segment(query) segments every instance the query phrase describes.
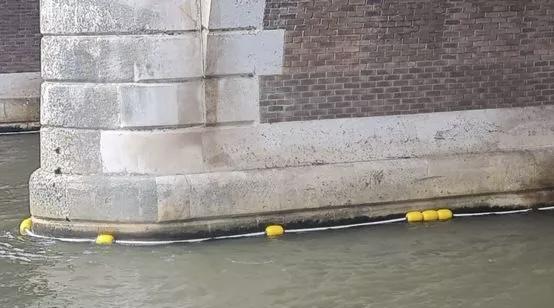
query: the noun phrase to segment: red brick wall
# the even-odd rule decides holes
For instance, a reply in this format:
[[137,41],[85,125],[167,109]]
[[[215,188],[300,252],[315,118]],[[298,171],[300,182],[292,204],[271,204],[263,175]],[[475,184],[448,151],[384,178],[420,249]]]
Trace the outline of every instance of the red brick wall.
[[40,71],[40,41],[39,18],[39,0],[0,0],[0,73],[29,72],[35,72]]
[[283,0],[267,0],[265,23],[267,29],[286,28],[284,75],[263,77],[261,83],[261,121],[268,122],[370,116],[550,104],[554,101],[554,0]]

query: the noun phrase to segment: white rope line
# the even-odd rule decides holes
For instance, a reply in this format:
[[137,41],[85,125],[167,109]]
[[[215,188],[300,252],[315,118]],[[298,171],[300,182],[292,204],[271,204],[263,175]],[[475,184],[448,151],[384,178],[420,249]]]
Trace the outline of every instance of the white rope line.
[[520,213],[525,213],[533,210],[531,209],[523,209],[521,210],[499,211],[497,212],[487,212],[471,213],[467,213],[453,214],[454,217],[467,217],[478,216],[497,215],[502,215]]
[[254,233],[250,233],[234,235],[203,238],[196,239],[180,240],[172,240],[150,241],[124,240],[115,240],[116,243],[124,245],[145,246],[149,246],[164,245],[180,243],[197,243],[212,240],[232,239],[241,238],[253,237],[265,235],[265,232],[256,232]]
[[96,239],[84,238],[65,238],[51,237],[37,234],[29,230],[25,230],[29,236],[41,239],[55,240],[65,242],[82,243],[86,243],[90,242],[94,243]]
[[[137,240],[115,240],[114,242],[121,245],[140,246],[148,246],[165,245],[183,243],[198,243],[213,240],[245,238],[261,236],[265,235],[265,232],[252,232],[254,233],[249,233],[234,235],[210,237],[194,239],[176,240],[145,241]],[[353,224],[335,226],[292,229],[285,230],[285,233],[301,233],[331,230],[337,230],[358,227],[396,223],[406,221],[405,217],[387,220]],[[530,208],[528,209],[487,212],[453,214],[453,217],[469,217],[493,215],[502,215],[522,213],[526,213],[534,210]],[[52,237],[36,234],[29,230],[27,230],[27,235],[37,238],[43,239],[56,240],[64,242],[83,243],[94,243],[96,239],[84,238],[62,238]],[[540,211],[554,210],[554,206],[549,206],[536,209]]]
[[154,246],[165,245],[181,243],[198,243],[210,240],[213,238],[199,238],[201,239],[179,240],[172,240],[154,241],[150,241],[128,240],[115,240],[115,243],[123,245],[134,246]]
[[387,220],[370,222],[354,224],[344,225],[339,226],[319,227],[310,228],[296,229],[287,229],[286,228],[285,233],[301,233],[318,231],[331,230],[336,230],[349,228],[366,226],[377,225],[392,223],[401,222],[407,220],[404,218],[398,218],[396,219],[391,219]]
[[256,232],[252,233],[242,234],[236,235],[222,236],[214,237],[213,239],[217,240],[222,239],[229,239],[238,238],[249,237],[253,237],[265,235],[265,232]]

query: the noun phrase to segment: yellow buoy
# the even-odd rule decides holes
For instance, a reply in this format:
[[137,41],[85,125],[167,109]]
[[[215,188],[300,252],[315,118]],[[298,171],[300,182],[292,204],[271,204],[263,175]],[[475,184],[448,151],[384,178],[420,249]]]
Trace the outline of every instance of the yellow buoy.
[[419,222],[423,221],[423,215],[421,212],[417,211],[411,211],[413,212],[408,212],[406,215],[406,220],[409,222]]
[[425,221],[435,221],[439,219],[437,211],[433,210],[427,210],[422,212],[424,222]]
[[109,245],[113,244],[114,240],[114,236],[110,234],[101,234],[97,236],[95,243],[99,245]]
[[21,222],[19,227],[19,231],[21,235],[27,235],[27,231],[31,230],[32,226],[32,219],[30,218],[26,218],[28,219],[25,219]]
[[444,221],[449,220],[453,218],[453,214],[451,210],[447,209],[440,209],[438,210],[437,211],[438,215],[438,219],[441,221]]
[[278,225],[271,225],[266,227],[265,232],[268,237],[275,237],[282,236],[284,233],[284,229],[282,226]]

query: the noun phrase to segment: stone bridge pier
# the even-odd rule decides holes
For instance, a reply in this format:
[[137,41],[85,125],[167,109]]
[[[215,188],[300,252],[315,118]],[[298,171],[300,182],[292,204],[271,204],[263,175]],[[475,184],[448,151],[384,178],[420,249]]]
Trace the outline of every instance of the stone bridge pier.
[[[528,105],[510,105],[516,94],[532,100],[537,91],[553,98],[548,77],[553,59],[546,49],[529,58],[526,51],[510,52],[509,60],[477,41],[473,54],[441,55],[452,50],[410,39],[390,40],[389,28],[358,21],[367,17],[386,21],[405,13],[408,19],[421,18],[410,10],[421,7],[418,2],[403,10],[404,2],[370,3],[356,1],[359,12],[351,13],[355,5],[334,5],[324,10],[308,0],[268,8],[266,17],[281,13],[288,31],[263,29],[265,0],[41,0],[42,51],[41,166],[30,178],[30,202],[34,233],[59,236],[94,236],[102,232],[113,232],[117,238],[196,238],[263,230],[266,225],[274,222],[288,227],[360,222],[413,210],[476,207],[529,207],[554,203],[554,105],[533,101]],[[381,106],[400,113],[383,116],[299,121],[268,124],[260,120],[260,95],[286,107],[292,98],[329,109],[341,98],[370,107]],[[429,25],[414,30],[450,31],[452,27],[484,27],[477,22],[440,21],[448,11],[422,8],[421,22]],[[521,91],[503,92],[487,75],[489,65],[510,73],[514,64],[513,76],[524,70]],[[319,50],[324,57],[310,57],[318,63],[294,70],[298,50]],[[403,114],[413,106],[426,107],[426,100],[451,106],[438,112]],[[344,25],[360,26],[351,33],[366,31],[367,35],[343,35]],[[397,55],[389,57],[372,58],[372,54],[387,51]],[[305,38],[294,29],[309,29],[310,37]],[[269,79],[275,86],[269,93],[263,90]],[[508,105],[497,107],[503,93]],[[320,66],[322,61],[342,64],[337,66]],[[400,8],[397,15],[388,9],[393,4]],[[395,35],[404,35],[404,21]],[[491,27],[499,28],[496,18],[491,18]],[[344,47],[345,38],[358,40]],[[346,66],[353,71],[333,72]],[[509,83],[518,89],[519,78]],[[525,85],[530,75],[534,84]],[[483,9],[497,9],[488,3]],[[340,59],[348,52],[353,58]],[[468,15],[455,13],[453,19]],[[368,59],[354,58],[363,53]]]
[[216,181],[213,172],[234,170],[228,157],[219,153],[218,135],[230,129],[240,129],[259,124],[259,75],[280,74],[282,67],[284,30],[262,30],[265,0],[42,0],[41,6],[42,57],[41,167],[31,178],[31,210],[36,231],[47,233],[95,233],[100,230],[139,235],[168,234],[165,229],[207,233],[206,224],[188,223],[192,227],[184,229],[174,223],[214,216],[233,214],[219,201],[217,186],[226,184]]

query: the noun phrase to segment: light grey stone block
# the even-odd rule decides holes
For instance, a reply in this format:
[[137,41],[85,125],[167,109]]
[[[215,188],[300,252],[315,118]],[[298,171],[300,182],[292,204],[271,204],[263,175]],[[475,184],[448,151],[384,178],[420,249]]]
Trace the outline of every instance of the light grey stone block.
[[211,30],[228,29],[247,29],[256,28],[261,29],[263,25],[264,12],[266,1],[262,0],[201,0],[204,8],[203,19],[203,23],[204,27]]
[[126,82],[193,78],[202,76],[201,49],[200,35],[196,32],[176,35],[138,35],[116,36],[56,36],[44,37],[42,41],[42,75],[45,80],[70,81],[115,82]]
[[120,90],[121,106],[122,106],[121,127],[175,126],[204,124],[205,120],[204,103],[204,88],[202,80],[194,80],[188,82],[180,83],[137,85],[139,84],[121,86]]
[[193,80],[188,82],[174,83],[128,84],[124,83],[104,84],[82,83],[55,83],[47,82],[43,84],[43,96],[42,121],[43,125],[83,128],[113,128],[136,127],[153,127],[195,125],[204,124],[203,82],[199,80]]
[[41,0],[41,30],[42,34],[121,33],[127,32],[134,33],[141,33],[155,31],[179,31],[199,29],[201,24],[198,0],[67,0]]
[[60,128],[42,127],[40,136],[41,156],[41,168],[48,172],[62,174],[90,174],[101,173],[102,169],[102,163],[99,150],[100,136],[100,131],[96,130],[83,130]]
[[48,126],[106,128],[110,127],[114,128],[119,126],[121,115],[120,108],[120,102],[118,92],[118,86],[113,84],[71,83],[57,83],[45,82],[42,86],[42,98],[41,121],[42,125]]
[[40,169],[31,176],[30,185],[32,192],[30,198],[32,215],[38,217],[45,217],[63,219],[69,221],[76,219],[82,221],[107,221],[124,223],[131,222],[156,222],[158,218],[158,205],[155,179],[150,177],[119,177],[89,176],[85,178],[76,176],[58,175],[44,171]]
[[185,176],[160,176],[156,178],[156,182],[158,201],[157,200],[158,208],[158,221],[162,222],[184,220],[192,218],[190,214],[190,201],[191,187],[188,178]]
[[212,32],[207,35],[206,66],[206,75],[213,75],[218,76],[223,75],[244,74],[265,75],[280,74],[282,70],[283,60],[284,30],[264,30],[262,31],[246,31]]
[[206,97],[205,95],[206,115],[206,120],[208,124],[241,122],[259,122],[259,82],[257,77],[225,77],[208,79],[205,82]]

